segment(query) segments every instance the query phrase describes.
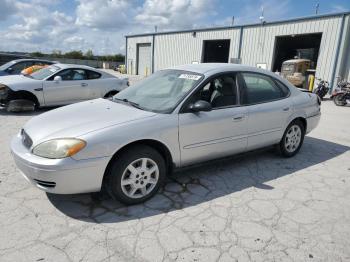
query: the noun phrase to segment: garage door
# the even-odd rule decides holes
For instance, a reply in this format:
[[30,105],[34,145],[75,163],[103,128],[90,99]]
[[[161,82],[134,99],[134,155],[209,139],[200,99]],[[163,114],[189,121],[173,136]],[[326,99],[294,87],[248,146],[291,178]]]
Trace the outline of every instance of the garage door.
[[137,74],[140,75],[149,75],[151,72],[151,45],[150,43],[147,43],[143,44],[138,44],[138,48],[137,53],[138,54],[137,59]]

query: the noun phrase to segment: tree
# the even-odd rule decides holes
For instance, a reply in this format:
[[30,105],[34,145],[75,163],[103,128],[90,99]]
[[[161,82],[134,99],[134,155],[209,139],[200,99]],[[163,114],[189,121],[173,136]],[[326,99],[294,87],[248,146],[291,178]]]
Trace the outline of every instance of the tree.
[[51,57],[60,58],[63,56],[62,53],[62,51],[58,50],[54,50],[53,49],[52,54],[50,54]]
[[84,59],[84,56],[81,50],[77,51],[71,51],[64,54],[65,59],[66,58],[77,59]]
[[40,52],[33,52],[29,54],[31,55],[29,56],[36,57],[44,57],[44,54]]
[[90,60],[94,59],[93,51],[90,49],[85,53],[84,57],[85,55],[85,58]]

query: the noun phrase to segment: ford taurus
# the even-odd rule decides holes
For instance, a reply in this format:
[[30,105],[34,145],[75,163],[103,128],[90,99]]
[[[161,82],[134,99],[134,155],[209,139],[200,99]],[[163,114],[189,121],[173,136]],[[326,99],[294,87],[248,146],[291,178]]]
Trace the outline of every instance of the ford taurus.
[[283,157],[292,157],[297,153],[303,144],[304,135],[316,127],[320,118],[320,102],[315,94],[302,92],[280,77],[268,71],[246,66],[226,64],[198,64],[181,66],[171,69],[161,70],[140,82],[122,91],[110,99],[96,99],[59,108],[32,118],[13,139],[11,146],[15,161],[25,178],[39,188],[50,193],[67,194],[99,191],[104,188],[114,198],[126,204],[134,204],[144,201],[154,195],[162,184],[166,175],[171,173],[173,169],[271,145],[275,145]]

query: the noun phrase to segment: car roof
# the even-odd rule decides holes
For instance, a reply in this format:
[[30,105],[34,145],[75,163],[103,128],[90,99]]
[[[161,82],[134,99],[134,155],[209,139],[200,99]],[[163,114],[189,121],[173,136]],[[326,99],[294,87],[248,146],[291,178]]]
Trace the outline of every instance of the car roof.
[[92,70],[96,71],[96,69],[92,67],[83,65],[72,64],[68,64],[56,63],[57,64],[54,64],[62,69],[77,68],[83,69]]
[[54,63],[56,62],[54,61],[53,61],[42,59],[17,59],[12,61],[16,63],[20,62],[33,61],[47,62]]
[[222,72],[227,71],[248,71],[261,73],[270,74],[271,72],[267,70],[265,70],[255,67],[242,65],[238,64],[222,63],[202,63],[198,64],[188,64],[174,67],[168,69],[172,69],[188,71],[194,72],[206,75],[209,74],[213,74]]

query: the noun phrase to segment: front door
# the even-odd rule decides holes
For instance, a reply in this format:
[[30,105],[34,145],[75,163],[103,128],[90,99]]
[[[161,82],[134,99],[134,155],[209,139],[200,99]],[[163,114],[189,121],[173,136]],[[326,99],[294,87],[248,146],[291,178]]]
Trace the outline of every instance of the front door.
[[[77,69],[66,69],[59,72],[44,82],[43,88],[44,93],[45,103],[48,106],[69,104],[85,100],[90,98],[90,92],[85,70]],[[62,80],[58,81],[54,80],[55,76],[60,76]]]
[[225,156],[235,153],[245,151],[247,144],[247,139],[246,135],[247,129],[247,111],[245,107],[239,107],[238,104],[236,78],[234,73],[228,73],[212,77],[206,84],[193,94],[186,104],[194,103],[199,100],[204,100],[212,104],[213,109],[208,112],[202,112],[192,113],[185,110],[179,116],[179,137],[181,156],[181,164],[182,166],[202,161]]

